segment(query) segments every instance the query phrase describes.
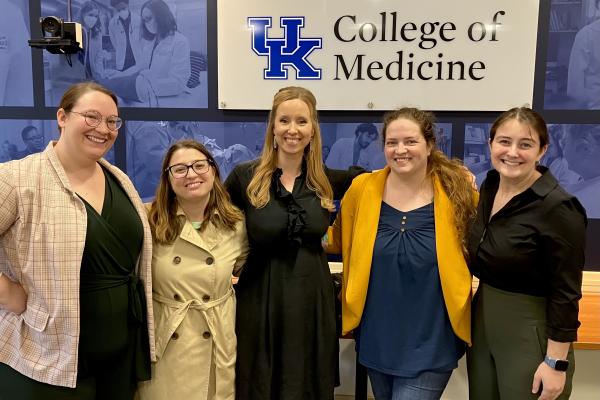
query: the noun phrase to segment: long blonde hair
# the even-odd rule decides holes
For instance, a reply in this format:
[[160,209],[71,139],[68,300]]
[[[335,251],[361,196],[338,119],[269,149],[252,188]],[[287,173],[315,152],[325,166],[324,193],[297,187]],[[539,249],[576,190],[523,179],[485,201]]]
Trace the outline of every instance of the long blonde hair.
[[193,140],[182,140],[172,145],[163,158],[160,181],[156,193],[155,199],[152,203],[148,216],[152,234],[155,241],[161,244],[172,244],[180,233],[185,221],[177,216],[178,202],[169,180],[167,169],[174,153],[180,149],[193,149],[197,150],[206,156],[215,174],[214,184],[204,213],[206,218],[200,230],[204,230],[208,223],[212,223],[217,229],[230,230],[235,230],[236,223],[243,219],[243,213],[232,204],[228,193],[220,179],[219,169],[210,152],[201,144]]
[[298,99],[304,102],[309,108],[314,135],[304,152],[304,157],[307,167],[307,186],[317,194],[323,208],[333,211],[333,190],[323,168],[321,146],[322,142],[316,107],[316,99],[310,91],[301,87],[290,86],[281,89],[275,94],[266,132],[264,145],[260,158],[246,192],[250,202],[256,208],[263,208],[270,199],[270,188],[273,174],[277,167],[277,151],[274,147],[274,128],[277,109],[279,105],[286,101]]
[[465,243],[470,226],[475,217],[476,209],[473,200],[473,185],[462,162],[456,159],[449,159],[437,148],[435,132],[435,118],[432,113],[414,108],[405,107],[388,113],[384,116],[383,129],[383,144],[386,139],[388,126],[395,120],[402,118],[412,121],[418,125],[431,151],[427,161],[427,172],[430,177],[437,176],[454,209],[454,219],[459,241],[462,245],[465,255],[466,251]]

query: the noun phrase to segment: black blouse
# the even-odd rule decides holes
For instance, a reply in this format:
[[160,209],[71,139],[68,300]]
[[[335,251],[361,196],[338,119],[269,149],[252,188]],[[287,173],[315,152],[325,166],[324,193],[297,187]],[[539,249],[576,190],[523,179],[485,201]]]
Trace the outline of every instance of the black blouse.
[[584,208],[577,199],[565,191],[545,167],[537,167],[542,175],[531,187],[514,197],[490,219],[494,199],[498,189],[500,176],[497,171],[491,169],[482,185],[476,220],[471,230],[468,244],[470,256],[469,270],[483,282],[498,289],[547,298],[547,334],[550,339],[561,342],[576,341],[579,324],[578,317],[578,301],[581,297],[582,272],[584,264],[585,235],[587,220]]

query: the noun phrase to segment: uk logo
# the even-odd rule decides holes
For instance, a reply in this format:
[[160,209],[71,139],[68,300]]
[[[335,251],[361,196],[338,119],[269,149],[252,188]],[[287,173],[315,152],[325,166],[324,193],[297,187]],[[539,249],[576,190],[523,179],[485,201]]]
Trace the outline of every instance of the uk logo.
[[297,80],[321,80],[321,69],[313,66],[308,60],[309,55],[316,49],[322,49],[322,38],[307,38],[301,37],[301,30],[304,26],[305,21],[304,17],[280,17],[280,25],[284,32],[283,38],[269,38],[269,30],[272,26],[272,17],[248,17],[248,25],[252,30],[252,49],[258,55],[267,57],[268,65],[263,74],[264,79],[288,79],[288,67],[295,68]]

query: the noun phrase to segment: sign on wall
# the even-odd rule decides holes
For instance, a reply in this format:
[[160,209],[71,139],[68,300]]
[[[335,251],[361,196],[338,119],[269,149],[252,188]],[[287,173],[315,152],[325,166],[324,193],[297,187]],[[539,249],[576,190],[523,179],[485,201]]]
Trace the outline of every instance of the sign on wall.
[[225,109],[269,109],[275,92],[281,87],[295,85],[307,87],[317,95],[319,108],[327,110],[385,110],[407,105],[434,110],[501,110],[532,103],[539,0],[407,0],[403,1],[381,0],[282,0],[275,2],[264,0],[218,0],[219,107]]

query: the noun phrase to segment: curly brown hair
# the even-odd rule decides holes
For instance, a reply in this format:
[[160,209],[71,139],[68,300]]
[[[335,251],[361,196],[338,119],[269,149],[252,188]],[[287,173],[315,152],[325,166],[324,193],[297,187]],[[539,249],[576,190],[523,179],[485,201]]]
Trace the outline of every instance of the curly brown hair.
[[382,134],[384,144],[386,139],[388,126],[394,121],[403,118],[412,121],[418,125],[431,151],[427,161],[427,172],[430,177],[434,176],[438,178],[454,209],[454,219],[459,241],[462,245],[464,254],[467,254],[465,243],[471,223],[474,219],[476,212],[474,201],[474,190],[472,181],[468,171],[461,160],[447,158],[444,153],[437,148],[435,132],[435,117],[433,113],[414,108],[407,107],[389,112],[384,115]]

